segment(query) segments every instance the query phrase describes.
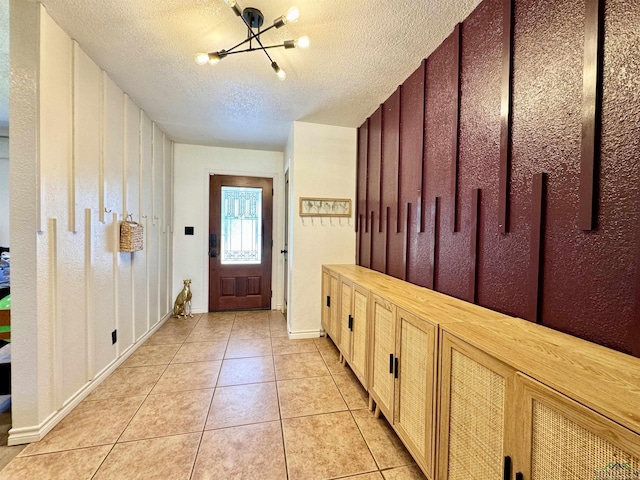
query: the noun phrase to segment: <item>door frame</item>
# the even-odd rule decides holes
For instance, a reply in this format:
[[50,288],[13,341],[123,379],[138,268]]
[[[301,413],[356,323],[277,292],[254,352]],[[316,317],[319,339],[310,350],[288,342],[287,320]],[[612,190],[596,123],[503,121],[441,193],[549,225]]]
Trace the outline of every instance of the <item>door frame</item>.
[[287,167],[284,173],[283,180],[283,187],[284,207],[282,212],[283,214],[283,231],[282,244],[287,253],[281,255],[283,268],[282,269],[283,298],[282,307],[282,311],[287,319],[288,317],[288,302],[290,298],[290,277],[289,273],[290,269],[289,258],[291,223],[291,204],[290,197],[291,193],[290,186],[290,169]]
[[[268,178],[272,178],[274,191],[272,219],[273,227],[272,267],[271,278],[272,290],[271,305],[272,310],[282,311],[283,305],[282,279],[283,261],[280,251],[283,242],[284,190],[284,174],[282,173],[218,169],[212,168],[205,168],[203,174],[204,189],[202,225],[206,232],[203,230],[202,235],[200,261],[208,267],[203,269],[201,281],[203,292],[207,297],[206,303],[208,306],[209,278],[208,234],[209,216],[209,181],[211,175],[223,175]],[[179,201],[180,192],[175,191],[175,201]]]

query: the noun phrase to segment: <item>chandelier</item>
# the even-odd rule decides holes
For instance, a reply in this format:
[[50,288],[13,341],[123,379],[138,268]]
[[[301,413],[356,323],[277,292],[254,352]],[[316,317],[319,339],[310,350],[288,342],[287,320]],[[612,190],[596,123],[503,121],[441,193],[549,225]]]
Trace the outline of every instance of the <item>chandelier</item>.
[[[269,49],[282,47],[286,49],[295,48],[306,48],[310,45],[309,37],[303,36],[296,40],[287,40],[281,44],[264,46],[260,36],[273,28],[280,28],[288,23],[297,21],[299,17],[299,9],[295,7],[291,7],[286,14],[279,17],[275,20],[272,25],[262,30],[260,29],[264,23],[264,17],[260,10],[256,8],[249,7],[242,9],[238,4],[236,0],[224,0],[227,5],[232,8],[236,15],[242,19],[248,30],[247,38],[229,49],[206,53],[198,53],[195,58],[197,64],[202,65],[208,64],[215,65],[221,60],[229,55],[262,50],[268,58],[271,63],[272,68],[280,80],[286,79],[286,74],[271,57],[267,50]],[[239,50],[237,49],[245,45],[244,49]]]

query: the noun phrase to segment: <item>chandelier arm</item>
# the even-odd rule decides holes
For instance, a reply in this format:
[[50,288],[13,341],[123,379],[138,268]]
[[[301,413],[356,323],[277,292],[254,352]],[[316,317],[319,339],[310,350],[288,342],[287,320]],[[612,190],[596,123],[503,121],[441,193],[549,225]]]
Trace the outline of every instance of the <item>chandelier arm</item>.
[[[269,54],[264,47],[259,37],[260,36],[253,33],[248,39],[248,40],[254,38],[255,38],[258,43],[271,63],[273,63],[273,61]],[[250,29],[248,30],[252,31],[251,27],[247,20],[242,15],[241,17],[245,25]],[[270,27],[259,33],[261,34],[265,32],[270,28],[272,27]]]
[[248,38],[244,40],[231,48],[226,50],[228,54],[229,53],[230,53],[237,48],[249,42],[250,38]]
[[286,45],[282,44],[277,44],[279,45],[273,45],[261,47],[253,47],[242,50],[234,51],[226,51],[227,55],[231,55],[236,54],[250,52],[262,50],[272,49],[273,48],[283,47]]
[[[246,39],[234,46],[229,49],[226,50],[227,54],[231,52],[237,48],[245,44],[254,38],[258,39],[258,35],[261,35],[271,29],[275,27],[272,25],[267,28],[263,30],[258,34],[254,33],[251,29],[250,32],[251,32]],[[268,48],[272,48],[270,47],[265,47]]]

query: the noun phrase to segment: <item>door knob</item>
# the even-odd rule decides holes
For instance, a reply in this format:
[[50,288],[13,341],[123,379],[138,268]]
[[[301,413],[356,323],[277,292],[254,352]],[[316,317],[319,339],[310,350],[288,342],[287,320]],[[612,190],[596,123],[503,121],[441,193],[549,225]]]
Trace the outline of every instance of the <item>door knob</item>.
[[281,250],[280,253],[283,254],[289,253],[288,252],[288,250],[284,249],[285,250]]

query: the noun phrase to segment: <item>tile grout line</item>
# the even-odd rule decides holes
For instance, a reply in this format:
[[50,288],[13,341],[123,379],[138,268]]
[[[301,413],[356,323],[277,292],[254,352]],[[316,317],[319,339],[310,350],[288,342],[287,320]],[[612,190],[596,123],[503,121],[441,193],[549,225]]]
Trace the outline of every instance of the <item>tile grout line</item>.
[[[190,480],[192,479],[195,472],[195,468],[198,458],[202,444],[208,420],[215,395],[216,394],[217,386],[222,370],[223,361],[226,354],[226,350],[228,347],[229,340],[227,338],[227,343],[225,346],[225,351],[223,354],[223,359],[220,366],[215,384],[212,395],[210,400],[209,405],[203,426],[203,429],[200,436],[200,440],[197,448],[195,454],[194,459],[189,476]],[[234,319],[232,323],[232,329],[235,322],[235,313],[234,315]]]
[[[149,391],[145,396],[144,400],[140,404],[127,423],[120,434],[118,436],[115,442],[111,446],[111,447],[90,478],[92,479],[96,476],[100,469],[104,464],[109,456],[113,451],[118,442],[124,433],[130,425],[133,419],[137,414],[140,410],[142,406],[149,397],[151,393],[164,374],[167,370],[173,359],[179,350],[179,347],[174,355]],[[190,333],[200,320],[199,318],[195,323]],[[184,345],[183,341],[180,345]]]
[[[348,410],[352,420],[355,424],[357,429],[361,436],[361,437],[365,444],[369,453],[374,461],[376,467],[378,467],[376,471],[380,473],[384,477],[381,471],[381,467],[373,453],[370,446],[365,437],[360,427],[353,414],[353,411],[347,406]],[[342,393],[336,383],[336,387],[342,396]],[[335,384],[335,380],[332,373],[331,377]],[[347,403],[343,395],[343,400]],[[323,360],[326,362],[323,356]],[[367,473],[372,473],[370,472],[364,472]],[[331,339],[332,343],[334,341]]]
[[276,392],[276,396],[278,408],[279,421],[280,425],[282,440],[283,456],[285,467],[285,479],[288,480],[289,478],[289,471],[287,459],[287,450],[285,440],[285,435],[282,414],[280,399],[280,394],[278,385],[278,381],[276,373],[275,358],[275,354],[273,354],[273,337],[271,337],[272,351],[272,360],[274,371],[274,377]]

